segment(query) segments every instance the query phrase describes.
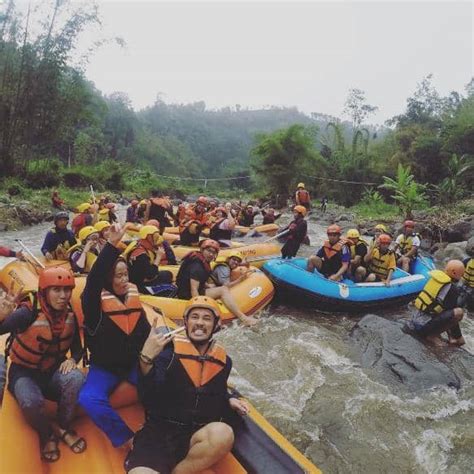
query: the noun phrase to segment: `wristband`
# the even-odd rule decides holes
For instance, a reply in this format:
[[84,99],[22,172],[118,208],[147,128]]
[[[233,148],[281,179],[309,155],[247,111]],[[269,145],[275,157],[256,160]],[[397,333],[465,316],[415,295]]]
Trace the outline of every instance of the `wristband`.
[[153,365],[153,361],[152,359],[141,352],[140,351],[139,357],[142,362],[147,365]]

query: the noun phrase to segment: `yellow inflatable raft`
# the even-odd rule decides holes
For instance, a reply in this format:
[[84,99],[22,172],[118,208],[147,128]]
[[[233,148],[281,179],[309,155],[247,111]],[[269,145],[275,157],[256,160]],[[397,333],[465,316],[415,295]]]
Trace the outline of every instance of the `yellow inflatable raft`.
[[[277,224],[266,224],[264,225],[260,225],[253,227],[249,227],[237,225],[234,230],[239,233],[245,235],[251,231],[253,231],[270,236],[275,236],[279,228]],[[179,234],[179,227],[165,227],[165,232],[171,234]],[[207,227],[202,232],[202,236],[208,236],[210,231]]]
[[[87,440],[88,447],[83,454],[73,454],[64,444],[60,444],[61,455],[59,461],[49,464],[43,463],[40,459],[37,434],[26,422],[13,396],[6,390],[0,414],[0,472],[7,474],[123,474],[125,451],[113,448],[106,437],[81,410],[77,410],[77,417],[74,423],[74,429]],[[233,450],[210,469],[205,474],[280,473],[319,473],[319,469],[307,459],[250,404],[250,413],[245,417],[236,417],[235,421],[229,421],[234,431],[235,439]],[[144,421],[144,414],[134,387],[125,382],[118,386],[110,398],[113,406],[133,430],[138,430]],[[149,308],[145,308],[150,319],[159,318],[159,330],[168,331],[174,325]],[[56,405],[47,401],[46,410],[54,417]]]

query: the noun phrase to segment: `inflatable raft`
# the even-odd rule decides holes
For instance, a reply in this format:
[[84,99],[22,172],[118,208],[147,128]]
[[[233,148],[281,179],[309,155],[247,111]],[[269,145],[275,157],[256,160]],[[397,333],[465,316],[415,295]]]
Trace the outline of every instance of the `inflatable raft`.
[[[235,226],[234,230],[237,234],[244,235],[248,234],[251,231],[257,232],[261,234],[265,234],[270,237],[276,235],[278,228],[278,224],[267,224],[263,225],[259,225],[254,227],[249,227],[237,225]],[[164,232],[172,234],[179,234],[179,227],[166,227]],[[202,232],[202,236],[209,236],[209,229],[205,228]]]
[[[0,473],[11,474],[116,474],[122,474],[125,452],[114,448],[105,436],[82,411],[78,410],[74,426],[78,433],[86,439],[88,446],[83,454],[73,454],[64,444],[60,443],[61,457],[57,462],[49,464],[40,462],[37,434],[28,426],[13,396],[7,390],[0,413]],[[290,442],[265,420],[255,407],[250,404],[250,413],[245,417],[237,417],[228,421],[234,430],[235,442],[231,452],[205,473],[225,474],[258,473],[319,473],[319,469],[301,454]],[[124,381],[111,395],[111,403],[132,429],[137,431],[144,422],[143,409],[138,402],[135,388]],[[159,330],[167,332],[173,325],[159,314]],[[52,402],[47,402],[46,410],[53,416],[56,408]],[[156,313],[150,308],[146,308],[149,318],[156,318]]]
[[310,273],[306,271],[307,258],[296,258],[290,260],[278,259],[268,262],[263,266],[263,270],[277,287],[279,296],[283,299],[287,300],[291,298],[292,303],[297,302],[301,304],[313,306],[318,309],[334,312],[360,312],[409,302],[422,290],[429,277],[429,272],[434,269],[433,261],[429,258],[418,258],[412,263],[411,273],[407,273],[397,267],[388,288],[383,282],[365,283],[356,283],[348,279],[344,279],[340,282],[330,281],[318,272]]

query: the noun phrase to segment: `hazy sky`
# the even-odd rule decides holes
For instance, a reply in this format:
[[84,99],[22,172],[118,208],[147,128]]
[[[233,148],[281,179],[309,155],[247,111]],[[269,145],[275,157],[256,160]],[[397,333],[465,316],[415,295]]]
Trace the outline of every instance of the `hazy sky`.
[[94,55],[86,71],[87,75],[102,92],[124,91],[129,95],[135,107],[140,108],[153,103],[159,91],[165,101],[186,102],[204,100],[210,108],[237,104],[253,107],[275,105],[296,106],[303,111],[341,115],[348,88],[355,87],[365,90],[370,103],[379,107],[379,112],[370,120],[379,123],[404,110],[405,102],[425,74],[434,73],[434,84],[442,95],[454,90],[464,92],[464,86],[473,74],[473,2],[446,1],[396,2],[379,1],[375,2],[221,2],[100,1],[100,8],[104,21],[104,35],[122,35],[128,46],[122,50],[116,46],[107,46]]

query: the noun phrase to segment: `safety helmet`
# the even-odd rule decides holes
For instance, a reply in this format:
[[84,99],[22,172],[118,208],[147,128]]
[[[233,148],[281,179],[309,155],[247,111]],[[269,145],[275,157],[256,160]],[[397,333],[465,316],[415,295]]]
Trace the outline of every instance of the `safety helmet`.
[[140,201],[139,204],[141,206],[147,205],[147,201],[144,199]]
[[349,229],[347,232],[347,238],[352,239],[356,239],[360,238],[360,234],[358,230],[356,229]]
[[226,260],[230,260],[228,259],[233,258],[239,259],[242,263],[243,259],[243,256],[240,251],[235,250],[233,251],[232,251],[227,255]]
[[327,227],[327,234],[333,233],[336,234],[341,234],[342,231],[340,227],[336,224],[333,224]]
[[61,212],[56,213],[54,217],[54,223],[55,223],[59,220],[64,219],[69,220],[69,216],[68,212],[64,211],[59,211]]
[[139,229],[139,238],[144,240],[145,239],[150,235],[152,235],[156,233],[159,233],[159,229],[156,226],[152,225],[145,225]]
[[390,244],[392,241],[392,239],[390,235],[386,234],[381,234],[378,238],[378,242],[381,244]]
[[91,205],[90,203],[83,203],[77,206],[77,211],[80,213],[82,213],[90,209]]
[[250,204],[249,204],[245,207],[248,209],[252,209],[253,211],[253,206]]
[[94,226],[94,229],[95,227],[96,231],[101,232],[105,229],[111,226],[111,224],[107,221],[98,221]]
[[207,205],[208,201],[206,197],[205,196],[201,196],[196,200],[196,204],[203,204],[205,206]]
[[459,260],[453,259],[454,260],[449,260],[446,265],[444,270],[446,274],[456,281],[459,281],[462,277],[464,275],[465,269],[463,262]]
[[411,220],[405,220],[404,224],[402,225],[406,228],[414,228],[415,226],[415,222]]
[[295,211],[303,215],[304,216],[306,216],[306,213],[307,211],[305,207],[300,205],[296,205],[293,209],[293,211]]
[[139,203],[140,202],[136,199],[132,199],[130,203],[133,207],[137,206]]
[[51,287],[64,287],[75,288],[75,282],[74,277],[71,271],[63,267],[48,267],[41,271],[39,275],[38,284],[38,288],[40,291]]
[[188,301],[187,305],[186,305],[184,314],[182,318],[186,319],[192,309],[197,308],[204,308],[208,309],[212,311],[217,321],[221,318],[221,312],[218,303],[213,299],[209,297],[205,296],[196,296]]
[[385,233],[389,231],[388,230],[387,227],[383,224],[378,224],[375,226],[375,230],[379,230]]
[[297,187],[300,188],[305,188],[305,184],[301,182],[299,183],[298,183]]
[[160,224],[159,224],[158,220],[154,219],[151,219],[147,221],[145,225],[150,226],[154,226],[158,228],[159,228]]
[[207,248],[212,248],[218,252],[219,252],[220,248],[220,246],[218,242],[212,239],[206,239],[202,241],[201,241],[199,247],[200,245],[200,249],[203,250]]
[[93,226],[86,226],[79,230],[78,236],[79,240],[84,243],[88,237],[95,233],[98,233],[97,229]]

